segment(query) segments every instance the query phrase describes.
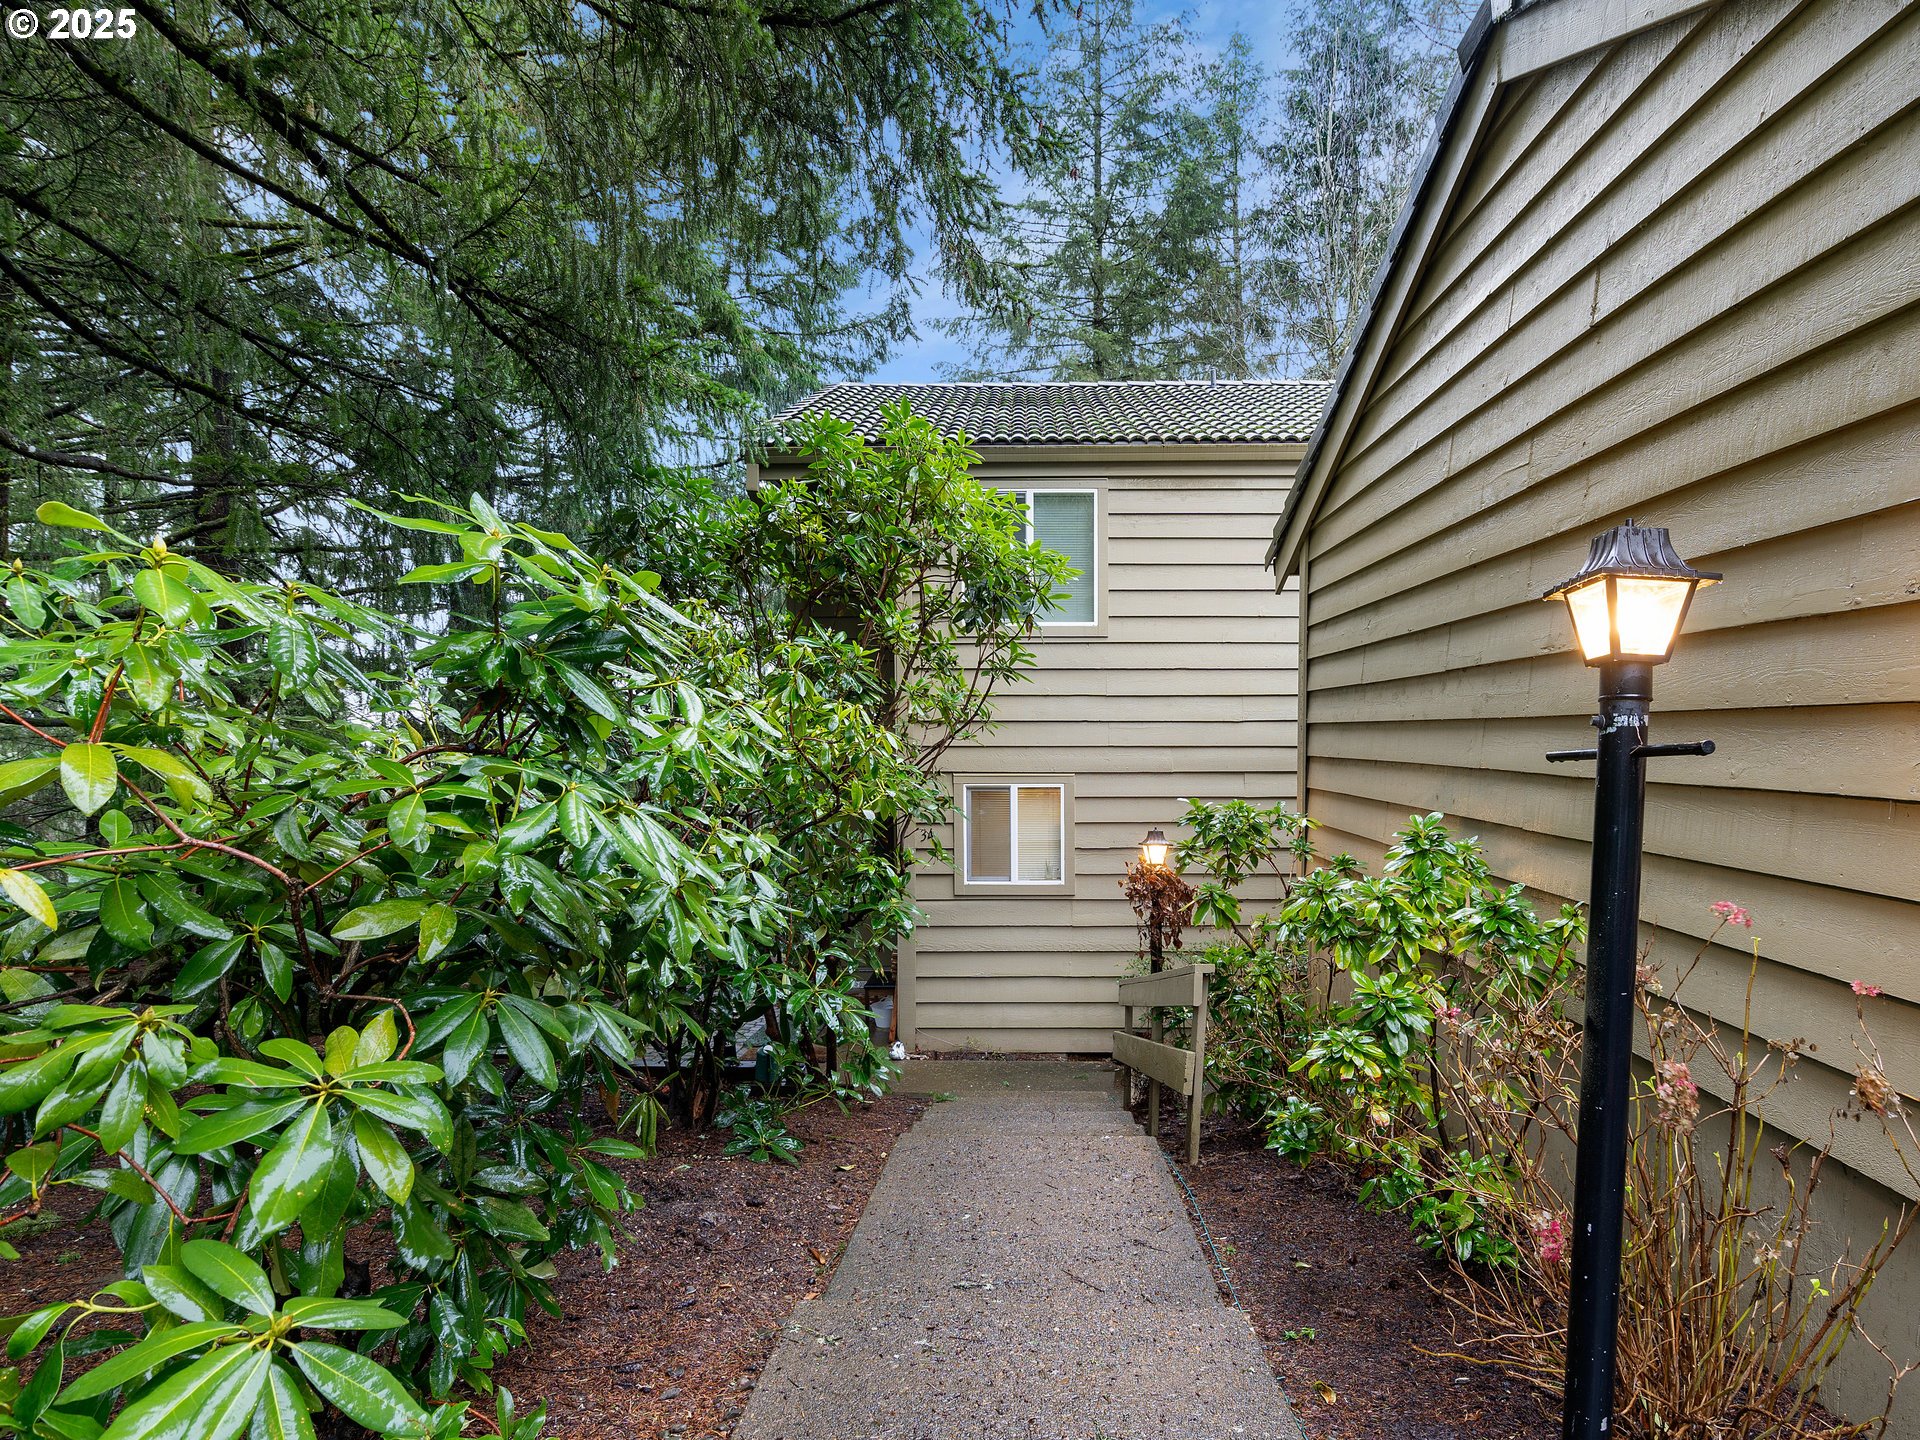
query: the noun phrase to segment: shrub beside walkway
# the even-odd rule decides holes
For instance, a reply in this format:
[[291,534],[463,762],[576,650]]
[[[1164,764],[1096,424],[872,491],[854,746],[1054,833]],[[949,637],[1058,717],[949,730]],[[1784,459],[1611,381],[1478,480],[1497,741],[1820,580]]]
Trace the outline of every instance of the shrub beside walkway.
[[1107,1066],[1064,1063],[922,1062],[910,1066],[905,1085],[921,1093],[951,1093],[898,1142],[826,1293],[796,1309],[737,1430],[736,1440],[1214,1440],[1296,1440],[1299,1432],[1245,1316],[1223,1304],[1173,1180],[1155,1146],[1116,1102]]

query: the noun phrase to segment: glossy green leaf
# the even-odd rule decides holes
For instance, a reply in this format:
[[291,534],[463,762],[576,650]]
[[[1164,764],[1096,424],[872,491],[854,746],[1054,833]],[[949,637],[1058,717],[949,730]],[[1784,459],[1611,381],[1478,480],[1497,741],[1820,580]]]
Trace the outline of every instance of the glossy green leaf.
[[35,518],[40,523],[52,526],[117,534],[101,519],[58,500],[48,500],[40,503],[35,511]]
[[362,1028],[351,1059],[351,1066],[360,1067],[387,1061],[397,1049],[399,1041],[399,1028],[394,1017],[395,1012],[390,1008],[383,1008]]
[[423,1425],[426,1419],[411,1395],[384,1367],[363,1355],[329,1344],[307,1341],[291,1346],[296,1363],[315,1390],[353,1421],[378,1433]]
[[545,1038],[536,1027],[515,1008],[504,1004],[496,1008],[497,1021],[502,1038],[514,1060],[543,1088],[553,1090],[557,1084],[557,1071],[552,1053]]
[[173,699],[174,675],[156,656],[153,647],[143,644],[130,645],[123,656],[123,686],[141,707],[150,712],[164,709]]
[[324,1103],[313,1103],[290,1123],[279,1140],[252,1175],[248,1207],[263,1233],[274,1234],[292,1224],[319,1191],[335,1153],[333,1129]]
[[135,881],[128,876],[119,876],[107,882],[102,890],[98,913],[102,926],[113,939],[134,950],[143,952],[152,944],[154,925]]
[[172,1146],[184,1156],[195,1156],[247,1140],[272,1129],[313,1102],[303,1095],[285,1100],[252,1100],[188,1122]]
[[529,1207],[522,1203],[496,1196],[478,1196],[470,1202],[486,1227],[493,1233],[507,1239],[531,1242],[543,1241],[549,1238],[549,1231]]
[[51,781],[60,767],[60,756],[48,755],[0,763],[0,806],[5,806],[38,791]]
[[33,1433],[39,1420],[58,1392],[63,1378],[65,1361],[65,1336],[51,1346],[13,1400],[11,1419],[29,1434]]
[[324,1068],[319,1055],[306,1043],[286,1037],[277,1037],[261,1043],[259,1047],[260,1053],[289,1065],[316,1080],[324,1077]]
[[537,846],[553,828],[556,818],[556,806],[550,802],[535,807],[519,815],[501,830],[499,840],[501,852],[509,854],[526,852]]
[[448,1083],[454,1087],[464,1083],[474,1063],[484,1051],[491,1036],[492,1026],[486,1010],[473,1008],[446,1039],[441,1056]]
[[411,1193],[415,1176],[414,1166],[404,1147],[387,1127],[366,1112],[354,1116],[353,1127],[362,1162],[375,1184],[394,1201],[404,1203]]
[[103,1440],[230,1440],[244,1429],[266,1383],[271,1352],[238,1344],[223,1346],[160,1382],[128,1405],[109,1428]]
[[334,1077],[341,1076],[354,1067],[356,1051],[360,1036],[358,1031],[349,1025],[335,1028],[326,1038],[322,1054],[323,1067],[327,1074]]
[[62,1403],[78,1402],[103,1394],[160,1367],[168,1361],[221,1339],[236,1337],[244,1333],[238,1326],[218,1321],[202,1321],[157,1331],[138,1343],[100,1363],[79,1376],[60,1393]]
[[180,1249],[180,1262],[187,1270],[222,1297],[256,1314],[269,1315],[275,1310],[275,1296],[267,1275],[253,1260],[232,1246],[210,1239],[198,1239],[186,1242]]
[[268,657],[275,670],[298,686],[310,685],[317,677],[322,659],[316,637],[308,624],[300,619],[286,619],[275,622],[269,629],[266,644]]
[[344,1092],[344,1098],[354,1105],[399,1126],[421,1132],[436,1149],[445,1152],[451,1142],[451,1121],[445,1106],[430,1090],[404,1094],[369,1088],[356,1088]]
[[420,961],[430,961],[439,955],[454,938],[458,921],[457,912],[449,905],[435,904],[428,907],[422,914],[419,921]]
[[58,929],[58,919],[53,902],[40,882],[31,873],[11,868],[0,868],[0,890],[10,902],[49,930]]
[[470,1014],[484,1003],[486,997],[477,993],[457,996],[422,1018],[416,1017],[415,1048],[430,1050],[454,1031]]
[[285,1316],[300,1326],[339,1330],[380,1330],[398,1328],[408,1323],[404,1317],[384,1308],[376,1301],[303,1296],[290,1299],[282,1310]]
[[7,1338],[6,1353],[8,1358],[17,1361],[32,1353],[59,1320],[72,1306],[64,1302],[42,1307],[28,1314]]
[[61,781],[69,800],[84,814],[91,815],[106,805],[113,797],[118,785],[118,776],[113,753],[106,745],[77,741],[66,746],[61,753],[60,762]]
[[189,763],[171,752],[152,747],[115,743],[112,748],[122,757],[144,767],[156,775],[175,797],[186,803],[204,803],[211,799],[211,788]]
[[263,975],[275,997],[284,1002],[290,999],[293,986],[293,965],[291,956],[279,946],[264,942],[258,946],[258,958]]
[[78,1057],[78,1052],[69,1044],[24,1060],[7,1063],[0,1071],[0,1114],[18,1113],[36,1106],[61,1082]]
[[[223,1056],[208,1067],[205,1078],[211,1083],[254,1088],[285,1088],[304,1085],[312,1072],[303,1073],[262,1064],[258,1062]],[[275,1040],[262,1043],[261,1052],[272,1055],[281,1041]],[[286,1042],[294,1045],[311,1057],[311,1049],[298,1042]]]
[[223,1320],[226,1312],[222,1299],[183,1267],[153,1262],[142,1269],[141,1278],[153,1297],[169,1314],[188,1322]]
[[42,1182],[52,1171],[59,1157],[59,1144],[53,1141],[42,1141],[12,1152],[6,1157],[5,1168],[10,1172],[21,1177],[32,1188],[37,1190]]
[[315,1440],[314,1426],[298,1381],[290,1367],[276,1358],[270,1367],[267,1393],[254,1413],[250,1440]]
[[388,832],[396,845],[408,850],[422,850],[430,838],[432,828],[428,818],[427,801],[418,793],[404,795],[394,800],[389,809],[387,821]]
[[182,624],[190,617],[193,607],[192,591],[170,570],[146,569],[136,574],[132,586],[134,595],[141,605],[172,625]]
[[407,928],[418,922],[427,907],[427,902],[416,899],[396,899],[377,902],[348,911],[334,927],[332,932],[334,939],[345,942],[378,939]]
[[101,1114],[96,1128],[103,1150],[110,1154],[126,1147],[132,1140],[145,1114],[148,1078],[144,1064],[136,1060],[124,1064],[101,1103]]
[[225,941],[231,937],[231,930],[225,924],[187,897],[174,876],[149,872],[138,876],[139,889],[151,908],[171,923],[201,939]]
[[370,1084],[432,1085],[441,1080],[443,1073],[439,1066],[417,1061],[379,1061],[350,1067],[342,1076],[357,1085]]

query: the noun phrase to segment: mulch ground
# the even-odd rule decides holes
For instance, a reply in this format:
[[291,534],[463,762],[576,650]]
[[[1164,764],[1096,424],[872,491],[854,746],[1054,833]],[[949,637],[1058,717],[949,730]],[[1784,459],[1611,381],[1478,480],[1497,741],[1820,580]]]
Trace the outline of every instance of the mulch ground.
[[796,1304],[823,1288],[897,1138],[926,1110],[922,1099],[893,1095],[845,1113],[822,1103],[791,1117],[789,1129],[805,1143],[797,1165],[760,1163],[722,1154],[726,1133],[665,1132],[653,1158],[620,1166],[647,1204],[625,1219],[620,1265],[603,1275],[596,1255],[576,1254],[562,1260],[556,1294],[567,1318],[530,1321],[530,1343],[504,1360],[495,1372],[523,1410],[542,1400],[548,1404],[549,1434],[571,1440],[693,1440],[730,1434],[783,1323]]
[[1162,1142],[1180,1164],[1239,1295],[1310,1440],[1531,1440],[1558,1431],[1557,1407],[1549,1410],[1537,1390],[1492,1368],[1445,1358],[1457,1345],[1451,1308],[1439,1292],[1447,1282],[1447,1268],[1421,1251],[1402,1219],[1361,1209],[1346,1173],[1325,1162],[1304,1170],[1265,1150],[1251,1128],[1234,1119],[1205,1122],[1199,1166],[1186,1167],[1184,1128],[1169,1107],[1163,1120]]

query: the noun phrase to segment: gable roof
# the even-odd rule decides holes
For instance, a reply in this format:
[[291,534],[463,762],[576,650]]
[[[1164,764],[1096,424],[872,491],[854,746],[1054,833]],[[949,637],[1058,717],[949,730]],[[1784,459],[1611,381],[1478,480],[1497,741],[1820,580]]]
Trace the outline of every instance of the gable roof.
[[1174,443],[1280,443],[1305,441],[1323,409],[1330,385],[1320,381],[1184,381],[1116,382],[1085,382],[876,384],[846,383],[829,386],[774,417],[768,428],[777,435],[814,416],[830,412],[870,441],[880,437],[883,406],[905,400],[947,434],[962,430],[974,445]]
[[1278,586],[1297,571],[1305,537],[1388,347],[1461,178],[1495,112],[1494,97],[1513,84],[1572,57],[1618,41],[1708,5],[1714,0],[1483,0],[1458,49],[1460,69],[1442,105],[1432,135],[1378,269],[1352,345],[1339,368],[1279,516],[1265,558]]

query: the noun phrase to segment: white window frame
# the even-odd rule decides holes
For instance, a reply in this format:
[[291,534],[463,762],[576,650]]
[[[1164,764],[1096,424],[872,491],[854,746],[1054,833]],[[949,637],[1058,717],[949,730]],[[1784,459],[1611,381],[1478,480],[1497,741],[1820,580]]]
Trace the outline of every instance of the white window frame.
[[1043,632],[1067,635],[1096,636],[1104,634],[1106,622],[1103,575],[1106,559],[1102,533],[1103,499],[1100,487],[1077,483],[1073,485],[1048,485],[1011,487],[1023,502],[1026,516],[1025,541],[1032,544],[1036,530],[1034,496],[1038,493],[1085,495],[1091,498],[1092,510],[1091,540],[1093,549],[1093,568],[1089,578],[1093,601],[1093,618],[1085,621],[1043,619],[1036,621],[1036,628]]
[[[1074,784],[1071,777],[1058,775],[1017,775],[969,774],[955,777],[956,824],[958,842],[954,873],[956,895],[993,895],[1072,896],[1075,887]],[[968,793],[976,789],[1005,789],[1009,791],[1009,843],[1016,870],[1018,849],[1018,793],[1021,788],[1050,788],[1059,792],[1061,807],[1059,880],[973,879],[970,869],[972,816]]]

